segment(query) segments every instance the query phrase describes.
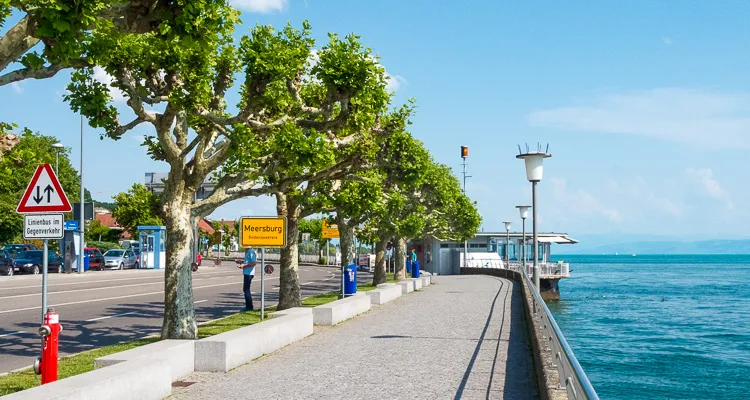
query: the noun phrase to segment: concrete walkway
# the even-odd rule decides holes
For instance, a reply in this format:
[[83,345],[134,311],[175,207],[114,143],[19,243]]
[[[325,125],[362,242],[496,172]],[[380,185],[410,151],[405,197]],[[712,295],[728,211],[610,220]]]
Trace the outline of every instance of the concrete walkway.
[[387,304],[373,308],[370,312],[334,327],[317,327],[314,335],[228,373],[195,373],[185,380],[195,384],[184,388],[175,388],[173,398],[184,399],[466,399],[537,399],[538,395],[531,352],[526,336],[520,288],[508,280],[486,276],[436,276],[433,285]]

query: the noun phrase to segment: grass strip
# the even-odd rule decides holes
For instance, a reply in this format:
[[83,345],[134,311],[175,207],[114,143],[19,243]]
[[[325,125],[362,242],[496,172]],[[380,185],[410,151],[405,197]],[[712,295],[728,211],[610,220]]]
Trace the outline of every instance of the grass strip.
[[[94,359],[127,350],[159,341],[159,337],[149,337],[142,339],[106,346],[62,358],[59,362],[58,379],[62,379],[87,372],[92,371],[94,366]],[[199,339],[212,336],[260,322],[260,310],[250,312],[243,312],[203,324],[199,325]],[[41,385],[41,376],[35,374],[31,368],[9,373],[0,377],[0,396],[6,395]],[[337,300],[339,291],[334,291],[302,299],[302,307],[314,307]],[[375,285],[369,283],[359,285],[357,290],[364,292],[376,289]],[[266,307],[266,313],[275,311],[276,307]],[[398,282],[390,277],[387,282],[391,283]]]

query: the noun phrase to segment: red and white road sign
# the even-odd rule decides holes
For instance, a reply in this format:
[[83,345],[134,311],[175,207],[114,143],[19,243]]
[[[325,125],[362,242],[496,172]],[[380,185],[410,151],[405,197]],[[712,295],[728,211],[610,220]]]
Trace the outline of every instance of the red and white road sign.
[[61,213],[70,212],[72,208],[70,203],[60,183],[53,170],[49,164],[43,164],[37,168],[17,208],[17,213]]

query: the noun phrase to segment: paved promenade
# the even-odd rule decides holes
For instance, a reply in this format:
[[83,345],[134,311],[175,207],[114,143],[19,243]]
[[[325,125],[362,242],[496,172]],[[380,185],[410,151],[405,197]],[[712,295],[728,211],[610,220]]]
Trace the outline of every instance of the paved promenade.
[[316,327],[316,334],[228,373],[194,373],[185,380],[195,383],[185,388],[175,388],[173,398],[184,399],[451,399],[537,399],[538,395],[530,347],[526,337],[520,288],[508,280],[486,276],[435,276],[434,285],[381,306],[375,306],[370,312],[331,328]]

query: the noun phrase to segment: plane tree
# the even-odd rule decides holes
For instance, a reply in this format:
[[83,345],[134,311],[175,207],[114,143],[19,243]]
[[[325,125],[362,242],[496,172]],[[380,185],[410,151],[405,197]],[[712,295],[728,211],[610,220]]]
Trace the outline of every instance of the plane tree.
[[[94,66],[98,57],[97,49],[91,46],[97,39],[115,32],[137,34],[161,32],[167,40],[178,37],[200,38],[215,31],[225,20],[222,10],[227,9],[226,0],[198,0],[194,1],[126,0],[116,2],[103,0],[0,0],[0,75],[0,87],[28,79],[46,79],[67,68]],[[0,157],[18,143],[19,137],[8,129],[10,125],[0,126]]]
[[[127,117],[113,105],[109,87],[95,80],[91,67],[73,71],[67,99],[73,110],[88,117],[90,125],[105,130],[104,136],[116,141],[142,125],[150,130],[144,141],[149,156],[168,164],[169,171],[161,201],[162,217],[167,227],[165,286],[165,308],[162,338],[197,338],[190,271],[192,224],[225,203],[244,197],[291,192],[305,183],[345,176],[348,165],[339,164],[333,153],[358,146],[359,138],[389,128],[378,121],[389,99],[385,91],[384,71],[353,34],[344,38],[331,34],[328,43],[316,52],[309,23],[303,22],[301,30],[288,25],[278,31],[270,26],[256,26],[238,40],[232,37],[238,14],[232,8],[216,8],[222,22],[199,38],[171,36],[169,30],[138,34],[115,32],[95,38],[91,44],[98,56],[95,62],[114,78],[112,85],[124,93],[131,116]],[[193,204],[193,195],[208,176],[215,181],[215,190],[203,201]],[[228,105],[232,97],[240,100]]]

